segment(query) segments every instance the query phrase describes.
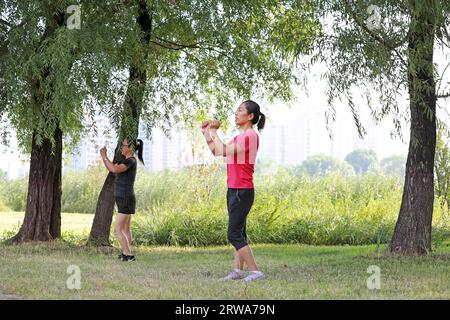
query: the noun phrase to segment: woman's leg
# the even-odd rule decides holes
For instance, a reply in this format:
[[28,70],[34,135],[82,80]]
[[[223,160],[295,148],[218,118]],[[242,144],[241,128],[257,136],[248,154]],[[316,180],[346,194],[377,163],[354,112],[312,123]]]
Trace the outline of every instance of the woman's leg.
[[125,231],[124,230],[125,235],[127,238],[129,245],[131,251],[132,236],[131,229],[131,215],[127,215],[128,217],[126,218],[128,218],[126,222]]
[[[238,236],[236,232],[236,226],[239,222],[235,213],[237,206],[237,190],[228,189],[227,194],[227,207],[229,215],[228,228],[228,239],[231,244],[234,240]],[[234,254],[234,261],[233,265],[235,269],[243,270],[244,262],[241,258],[238,252],[235,247]]]
[[131,255],[131,250],[129,242],[125,233],[126,225],[128,218],[129,215],[120,213],[118,213],[115,226],[115,233],[118,240],[121,248],[124,255]]
[[249,245],[248,245],[241,248],[237,251],[236,252],[242,262],[246,262],[245,263],[250,271],[259,271],[259,270],[256,263],[251,249]]
[[[234,270],[229,273],[226,277],[222,278],[222,281],[226,281],[243,279],[245,277],[245,273],[243,271],[244,263],[238,254],[237,250],[234,250],[234,260],[233,262]],[[227,192],[227,204],[229,215],[228,235],[228,239],[234,239],[234,227],[235,215],[233,215],[235,203],[234,198],[235,200],[235,192],[229,189]]]
[[236,252],[235,257],[235,265],[241,266],[245,263],[250,271],[259,271],[251,249],[248,244],[246,230],[246,220],[254,201],[254,190],[238,190],[236,193],[236,198],[234,204],[232,200],[229,206],[230,217],[229,224],[229,239],[235,248]]
[[234,268],[236,269],[243,270],[244,266],[244,260],[242,260],[240,255],[238,251],[236,249],[234,252]]
[[[238,251],[235,249],[234,253],[235,255],[234,265],[236,269],[243,270],[244,268],[244,261]],[[246,229],[246,224],[245,222],[243,230],[243,234],[245,241],[247,240]]]
[[[238,191],[233,191],[229,197],[230,201],[228,206],[229,212],[228,241],[235,247],[235,252],[234,267],[243,271],[244,263],[247,264],[250,271],[258,271],[250,248],[248,246],[246,234],[246,218],[251,207],[251,201],[244,202],[244,199],[240,198]],[[250,200],[252,200],[250,196]]]

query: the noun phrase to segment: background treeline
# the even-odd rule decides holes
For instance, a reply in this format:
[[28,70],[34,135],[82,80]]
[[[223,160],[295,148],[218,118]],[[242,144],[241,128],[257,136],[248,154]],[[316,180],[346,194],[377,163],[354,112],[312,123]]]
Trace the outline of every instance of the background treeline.
[[[383,168],[383,163],[393,163],[386,160],[379,163],[376,159],[370,163],[353,163],[358,168],[364,168],[358,173],[350,163],[325,156],[313,156],[299,166],[280,166],[264,158],[258,163],[255,178],[256,200],[249,217],[248,230],[249,239],[254,242],[269,243],[348,244],[387,243],[392,235],[402,197],[403,178],[399,170],[392,170],[392,165]],[[135,187],[138,204],[138,212],[133,224],[134,242],[138,244],[161,245],[219,245],[227,243],[226,180],[225,166],[222,162],[208,165],[199,165],[177,170],[148,173],[142,167],[138,172]],[[63,189],[62,198],[63,212],[93,213],[106,171],[98,165],[85,170],[66,172],[63,177]],[[3,208],[24,211],[27,179],[9,181],[2,177],[2,189]],[[433,241],[441,241],[450,235],[450,218],[447,200],[442,193],[436,195],[433,222]],[[362,159],[370,158],[370,151],[357,151],[353,156],[360,154]],[[66,237],[75,236],[66,233]]]
[[[347,155],[344,160],[325,155],[315,155],[307,159],[300,165],[296,166],[280,165],[269,159],[259,159],[256,168],[256,175],[270,175],[279,170],[281,170],[301,180],[303,176],[319,178],[332,173],[345,177],[358,175],[373,174],[384,176],[404,176],[406,158],[401,155],[394,155],[378,161],[376,154],[371,150],[355,150]],[[94,213],[97,201],[106,173],[103,166],[89,168],[85,170],[69,170],[64,173],[62,187],[62,212]],[[202,174],[207,176],[211,173],[207,168],[194,166],[177,172],[165,171],[154,173],[150,173],[142,169],[139,173],[136,183],[136,191],[141,210],[146,210],[154,204],[173,200],[171,192],[173,184],[182,186],[182,190],[190,189],[195,192],[200,189],[191,178],[189,172],[201,169]],[[0,211],[10,210],[15,211],[24,211],[26,204],[26,196],[28,181],[28,177],[12,180],[7,180],[5,172],[0,172]],[[188,184],[192,182],[192,187]]]

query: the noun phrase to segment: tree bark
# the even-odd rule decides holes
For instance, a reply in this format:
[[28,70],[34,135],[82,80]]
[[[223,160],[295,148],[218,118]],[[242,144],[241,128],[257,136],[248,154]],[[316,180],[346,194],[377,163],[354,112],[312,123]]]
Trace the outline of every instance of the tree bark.
[[35,134],[33,134],[27,201],[25,215],[23,223],[19,231],[11,240],[15,244],[30,241],[47,241],[61,237],[61,219],[60,215],[61,205],[61,173],[62,143],[62,133],[59,128],[54,133],[55,145],[53,149],[50,139],[44,139],[41,146],[37,144]]
[[[113,215],[114,205],[114,188],[115,174],[109,172],[106,178],[98,199],[96,210],[88,241],[88,245],[101,246],[111,246],[109,238]],[[117,147],[114,158],[112,162],[117,163],[119,158],[118,156]]]
[[[129,137],[134,140],[137,139],[139,128],[139,120],[142,108],[147,78],[144,64],[134,61],[130,64],[128,85],[124,103],[124,107],[118,142],[115,150],[113,162],[117,163],[122,156],[120,152],[120,148],[125,137]],[[111,245],[109,239],[114,207],[114,190],[115,174],[108,173],[98,199],[96,210],[88,241],[88,245],[103,246],[107,246]],[[148,55],[146,46],[149,42],[151,34],[151,23],[152,19],[145,1],[139,1],[139,12],[137,20],[139,26],[142,33],[141,40],[143,51],[143,61],[147,60]]]
[[405,179],[401,206],[399,215],[389,249],[390,252],[405,255],[424,255],[431,252],[431,238],[434,192],[434,165],[436,142],[436,87],[433,72],[433,49],[435,30],[435,14],[433,10],[433,5],[412,1],[410,5],[413,11],[413,15],[410,26],[408,56],[408,74],[411,120],[409,149],[406,166]]
[[62,132],[59,128],[55,133],[55,141],[57,141],[55,148],[54,157],[55,169],[53,185],[53,202],[51,214],[50,227],[50,234],[53,240],[61,237],[61,208],[62,186],[62,147],[63,141]]

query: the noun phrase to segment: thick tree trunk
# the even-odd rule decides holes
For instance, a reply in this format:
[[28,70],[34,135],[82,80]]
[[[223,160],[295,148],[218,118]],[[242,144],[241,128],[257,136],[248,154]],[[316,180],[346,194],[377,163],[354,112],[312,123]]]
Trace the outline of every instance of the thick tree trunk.
[[[111,245],[109,238],[113,215],[114,205],[114,188],[115,174],[111,173],[108,173],[98,199],[96,210],[88,241],[88,245],[101,246],[107,246]],[[113,162],[117,163],[119,158],[118,156],[119,152],[115,152],[115,156]]]
[[59,128],[54,133],[55,145],[53,149],[49,139],[44,139],[40,147],[36,142],[36,138],[34,134],[33,135],[28,190],[26,210],[23,223],[18,233],[11,239],[13,243],[19,243],[29,241],[46,241],[60,237],[61,233],[61,229],[60,225],[61,219],[60,215],[61,205],[61,169],[62,147],[62,133]]
[[[130,65],[128,86],[125,100],[120,132],[113,162],[117,163],[121,156],[120,151],[120,147],[124,138],[129,137],[132,139],[137,139],[139,128],[139,120],[142,107],[147,79],[145,69],[145,65],[140,65],[134,62]],[[110,245],[109,239],[114,207],[114,188],[115,174],[108,173],[98,199],[96,210],[88,242],[88,245]],[[146,46],[149,42],[151,33],[151,17],[145,1],[139,1],[139,15],[137,21],[142,32],[141,42],[144,49],[144,57],[143,61],[146,61],[148,55]]]
[[436,110],[435,81],[433,75],[433,43],[435,28],[433,13],[433,6],[412,2],[411,6],[415,13],[410,26],[408,68],[411,120],[410,139],[402,201],[399,215],[390,245],[390,252],[405,255],[423,255],[431,252],[431,236],[434,194],[434,165],[436,142]]
[[61,207],[62,185],[62,142],[63,138],[62,135],[62,131],[58,129],[55,133],[55,140],[58,141],[54,155],[55,167],[56,165],[53,186],[53,202],[51,214],[50,227],[50,234],[53,239],[61,238]]

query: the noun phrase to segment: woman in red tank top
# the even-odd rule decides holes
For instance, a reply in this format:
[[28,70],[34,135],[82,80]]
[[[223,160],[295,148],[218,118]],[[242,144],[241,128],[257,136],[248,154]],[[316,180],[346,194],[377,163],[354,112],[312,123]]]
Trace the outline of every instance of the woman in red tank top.
[[[203,122],[201,129],[210,149],[214,156],[222,156],[227,158],[227,206],[229,215],[228,232],[228,239],[235,249],[234,269],[225,277],[221,279],[225,281],[232,280],[238,280],[251,281],[265,279],[264,273],[259,270],[247,241],[246,230],[246,221],[254,200],[254,187],[253,180],[254,166],[259,145],[259,136],[253,128],[255,124],[260,132],[265,126],[265,115],[261,112],[258,104],[250,99],[240,104],[235,113],[235,122],[241,133],[225,145],[216,133],[221,124],[216,120]],[[248,275],[244,272],[244,265],[245,263],[250,271]]]

